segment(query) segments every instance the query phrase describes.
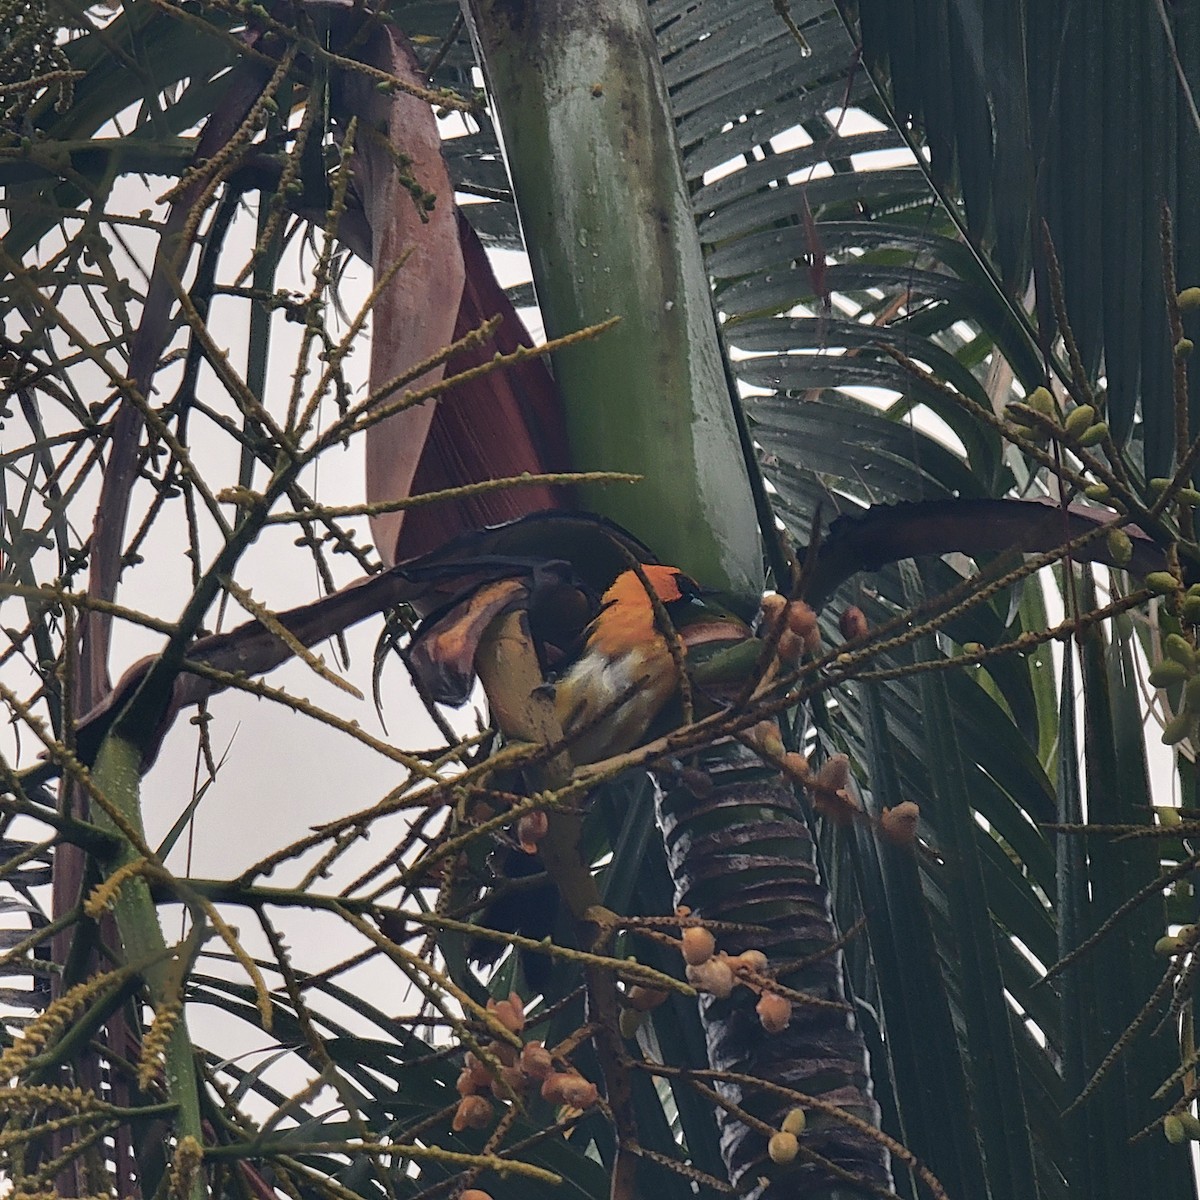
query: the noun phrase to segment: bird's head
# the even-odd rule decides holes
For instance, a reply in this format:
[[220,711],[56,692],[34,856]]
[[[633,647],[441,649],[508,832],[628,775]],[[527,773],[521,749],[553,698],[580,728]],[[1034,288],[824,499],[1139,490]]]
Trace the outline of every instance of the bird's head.
[[[700,595],[700,590],[695,581],[674,567],[654,564],[643,564],[641,570],[660,601],[664,604],[693,599]],[[629,569],[619,575],[604,595],[602,603],[628,605],[636,607],[647,605],[649,600],[645,584],[636,571]]]

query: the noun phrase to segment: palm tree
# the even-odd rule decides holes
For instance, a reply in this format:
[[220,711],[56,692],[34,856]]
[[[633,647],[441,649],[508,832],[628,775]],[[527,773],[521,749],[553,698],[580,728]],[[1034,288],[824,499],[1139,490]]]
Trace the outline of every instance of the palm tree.
[[[631,1045],[616,1036],[612,970],[589,965],[590,1014],[574,998],[580,967],[556,959],[537,1032],[549,1046],[594,1019],[601,1032],[571,1061],[609,1087],[612,1123],[587,1110],[569,1140],[546,1136],[540,1110],[504,1118],[499,1140],[450,1124],[455,1073],[440,1043],[324,974],[291,968],[272,913],[303,905],[331,910],[419,985],[457,1037],[480,1052],[501,1032],[457,1014],[507,993],[515,959],[484,982],[467,967],[462,923],[436,917],[438,974],[414,967],[394,918],[377,929],[370,887],[326,895],[310,870],[298,886],[269,889],[262,876],[180,881],[140,832],[138,771],[160,742],[162,716],[287,658],[275,621],[193,644],[201,623],[277,503],[292,510],[330,588],[322,538],[377,570],[337,513],[313,503],[304,469],[354,426],[320,425],[320,448],[263,414],[273,305],[287,308],[326,355],[331,397],[353,406],[321,298],[280,296],[274,278],[294,212],[377,257],[400,207],[368,188],[378,110],[358,92],[393,88],[400,59],[379,59],[372,21],[318,7],[173,9],[135,2],[113,17],[72,11],[65,44],[45,11],[18,27],[5,109],[6,335],[27,447],[7,458],[5,584],[30,610],[18,642],[42,668],[50,755],[75,786],[61,812],[43,791],[46,768],[9,777],[9,804],[56,844],[56,996],[27,1041],[10,1049],[14,1177],[78,1194],[108,1186],[200,1190],[199,1142],[217,1191],[427,1195],[486,1167],[490,1194],[553,1194],[544,1176],[498,1174],[497,1149],[590,1195],[707,1194],[770,1175],[763,1195],[852,1195],[868,1183],[904,1195],[1117,1197],[1138,1181],[1167,1197],[1195,1192],[1188,1157],[1160,1135],[1189,1132],[1192,934],[1152,954],[1168,923],[1190,920],[1189,868],[1187,841],[1052,832],[1083,822],[1154,831],[1137,664],[1174,648],[1179,669],[1159,674],[1179,738],[1189,733],[1191,505],[1185,313],[1163,299],[1200,276],[1187,198],[1194,149],[1194,20],[1185,12],[1076,14],[1066,5],[980,16],[964,4],[701,3],[505,4],[479,1],[466,18],[494,109],[467,102],[469,133],[445,145],[455,189],[490,201],[466,210],[486,241],[517,245],[517,211],[551,339],[620,315],[617,328],[553,352],[573,469],[641,474],[636,489],[582,483],[583,501],[747,611],[756,605],[764,557],[775,585],[824,603],[827,658],[807,674],[783,732],[789,750],[852,760],[863,812],[846,824],[820,813],[753,752],[683,739],[653,785],[636,772],[593,792],[580,836],[607,911],[663,915],[685,902],[733,949],[765,945],[783,983],[826,1000],[769,1039],[744,987],[729,1002],[671,997]],[[179,492],[193,532],[193,594],[156,659],[110,692],[107,605],[131,556],[123,504],[139,475],[155,487],[150,519]],[[279,1044],[338,1097],[336,1106],[194,1048],[176,1014],[184,998],[254,1025],[270,1008]],[[219,263],[241,197],[264,195],[251,271],[248,370],[229,379],[204,333],[231,282]],[[396,5],[394,16],[444,87],[470,92],[472,55],[453,5]],[[387,572],[286,619],[306,644],[395,603],[427,601],[412,573]],[[242,456],[229,522],[182,450],[200,418],[212,419]],[[169,217],[115,221],[119,179],[145,171],[179,179]],[[123,236],[141,222],[156,237],[157,260],[139,310],[122,297]],[[74,458],[104,455],[103,492],[87,544],[72,533]],[[766,1163],[766,1133],[804,1095],[806,1152],[790,1170]],[[1145,625],[1146,592],[1118,582],[1098,601],[1086,561],[1123,562],[1167,594]],[[80,894],[113,902],[124,958],[96,973],[108,942],[73,907]],[[261,968],[221,919],[234,905],[264,922]],[[379,813],[315,834],[309,846],[331,863]],[[168,897],[191,909],[193,935],[170,947],[153,906]],[[626,933],[601,945],[678,975],[678,960]],[[883,813],[918,802],[920,839],[886,837]],[[125,1070],[143,1023],[139,986],[157,1014],[140,1055],[166,1072]],[[875,632],[841,650],[837,617],[854,602]],[[232,419],[196,393],[201,363],[224,379]],[[235,978],[198,954],[213,927],[242,966]],[[406,145],[403,197],[422,200],[427,163]],[[37,584],[72,580],[87,565],[91,586],[77,607]],[[447,825],[432,857],[458,844],[477,868],[484,842]],[[67,290],[92,299],[101,334],[71,322]],[[118,1112],[48,1091],[65,1080],[118,1103]],[[42,846],[16,849],[7,878],[24,887]],[[375,372],[384,383],[424,356],[402,345]],[[175,683],[184,653],[209,671],[189,693]],[[64,249],[31,271],[35,248],[57,228]],[[183,377],[163,376],[159,358],[178,335]],[[1054,587],[1013,551],[1060,564]],[[1051,654],[1047,611],[1062,606],[1061,655]],[[1048,384],[1052,408],[1006,408]],[[332,240],[316,252],[318,284],[336,267]],[[1013,499],[1082,495],[1081,510]],[[1184,809],[1191,809],[1191,757],[1179,753]],[[26,731],[38,729],[16,691],[4,694]],[[1160,200],[1178,224],[1162,256]],[[9,956],[26,968],[40,937],[30,935]],[[431,347],[463,332],[452,308]],[[1143,536],[1122,543],[1121,515],[1136,517]],[[394,1171],[375,1139],[399,1141]],[[78,1045],[105,1028],[98,1058]]]

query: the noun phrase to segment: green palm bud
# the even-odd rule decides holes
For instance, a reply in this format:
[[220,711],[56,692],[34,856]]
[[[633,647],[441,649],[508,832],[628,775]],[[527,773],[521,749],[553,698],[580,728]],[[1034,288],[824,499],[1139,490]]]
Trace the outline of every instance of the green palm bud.
[[1200,1119],[1190,1112],[1185,1110],[1176,1114],[1182,1125],[1189,1140],[1200,1140]]
[[1193,715],[1185,711],[1180,713],[1165,725],[1161,734],[1161,742],[1165,745],[1174,745],[1185,739],[1191,731],[1194,721]]
[[1169,657],[1189,668],[1193,667],[1195,660],[1195,653],[1190,643],[1178,633],[1169,633],[1164,640],[1164,649]]
[[1147,574],[1145,578],[1145,586],[1157,594],[1168,595],[1176,590],[1177,582],[1174,575],[1168,571],[1155,571]]
[[1112,528],[1107,535],[1107,546],[1110,557],[1116,566],[1123,567],[1131,561],[1133,553],[1133,544],[1131,538],[1125,530],[1120,528]]
[[1090,448],[1103,442],[1109,436],[1109,425],[1105,422],[1097,422],[1086,429],[1077,439],[1078,445],[1084,448]]
[[1056,410],[1053,397],[1047,388],[1042,385],[1033,390],[1026,398],[1026,405],[1047,416],[1053,416]]
[[1086,404],[1076,407],[1068,414],[1064,422],[1064,428],[1067,435],[1072,440],[1079,437],[1095,422],[1096,412],[1093,406]]
[[1192,673],[1189,668],[1178,662],[1170,659],[1166,659],[1154,666],[1148,675],[1149,681],[1154,687],[1163,688],[1175,686],[1186,681]]

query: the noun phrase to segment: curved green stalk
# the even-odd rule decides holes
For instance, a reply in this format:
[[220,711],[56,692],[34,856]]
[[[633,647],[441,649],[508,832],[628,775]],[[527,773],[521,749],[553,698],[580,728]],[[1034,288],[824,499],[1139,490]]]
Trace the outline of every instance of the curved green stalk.
[[[118,849],[103,862],[107,874],[144,856],[125,831],[131,831],[145,844],[140,807],[140,773],[142,753],[137,744],[111,733],[102,744],[91,776],[96,787],[113,808],[112,814],[94,804],[93,820],[104,830],[122,835]],[[137,874],[124,882],[114,902],[113,911],[127,961],[148,963],[143,973],[155,1011],[170,997],[171,957],[160,926],[157,909],[145,879]],[[199,1095],[185,1015],[181,1012],[172,1030],[164,1052],[164,1070],[168,1097],[179,1107],[174,1129],[178,1140],[190,1135],[203,1145]],[[205,1190],[199,1174],[190,1187],[191,1200],[204,1200]]]

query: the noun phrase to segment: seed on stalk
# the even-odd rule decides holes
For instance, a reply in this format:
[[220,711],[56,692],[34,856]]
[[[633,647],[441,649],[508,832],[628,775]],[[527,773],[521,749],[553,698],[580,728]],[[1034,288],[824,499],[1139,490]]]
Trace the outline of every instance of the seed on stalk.
[[553,1071],[552,1057],[541,1041],[530,1041],[523,1046],[520,1057],[520,1067],[525,1074],[534,1079],[543,1080]]
[[863,611],[857,605],[851,605],[844,610],[839,619],[839,627],[843,637],[848,641],[853,641],[866,637],[869,632],[869,624]]
[[1039,386],[1028,395],[1025,402],[1027,406],[1044,415],[1049,416],[1054,415],[1055,407],[1053,397],[1048,389],[1044,386]]
[[1148,573],[1145,577],[1145,586],[1153,592],[1163,595],[1171,594],[1176,590],[1177,581],[1174,575],[1168,571],[1156,571]]
[[790,1022],[792,1011],[792,1004],[787,998],[771,992],[763,992],[756,1006],[756,1011],[763,1029],[769,1033],[779,1033],[786,1029]]
[[772,1162],[782,1165],[792,1162],[797,1156],[799,1151],[799,1143],[796,1135],[784,1131],[780,1131],[772,1135],[768,1143],[768,1154]]
[[1164,649],[1170,658],[1188,668],[1192,668],[1195,663],[1195,652],[1187,639],[1176,633],[1171,633],[1166,636],[1163,643]]
[[701,926],[686,927],[682,932],[682,951],[685,962],[689,965],[699,965],[711,959],[716,945],[715,938],[711,932]]
[[806,1115],[804,1109],[800,1107],[793,1107],[785,1116],[781,1124],[781,1130],[797,1137],[806,1129]]
[[668,991],[639,985],[633,985],[626,994],[624,1000],[628,1008],[638,1012],[648,1012],[664,1003],[668,998]]
[[484,1129],[491,1123],[493,1112],[491,1103],[484,1097],[477,1095],[472,1095],[461,1098],[452,1121],[453,1132],[461,1132],[465,1129]]
[[711,958],[697,965],[689,965],[685,971],[686,978],[697,990],[711,995],[718,999],[726,999],[731,995],[735,982],[734,974],[727,961],[719,958]]
[[880,818],[880,828],[885,837],[894,844],[900,846],[912,846],[916,840],[920,811],[919,805],[911,801],[904,801],[892,808],[884,808]]
[[1148,678],[1153,687],[1165,688],[1174,686],[1190,678],[1191,672],[1182,664],[1172,659],[1165,659],[1153,667],[1150,672]]

